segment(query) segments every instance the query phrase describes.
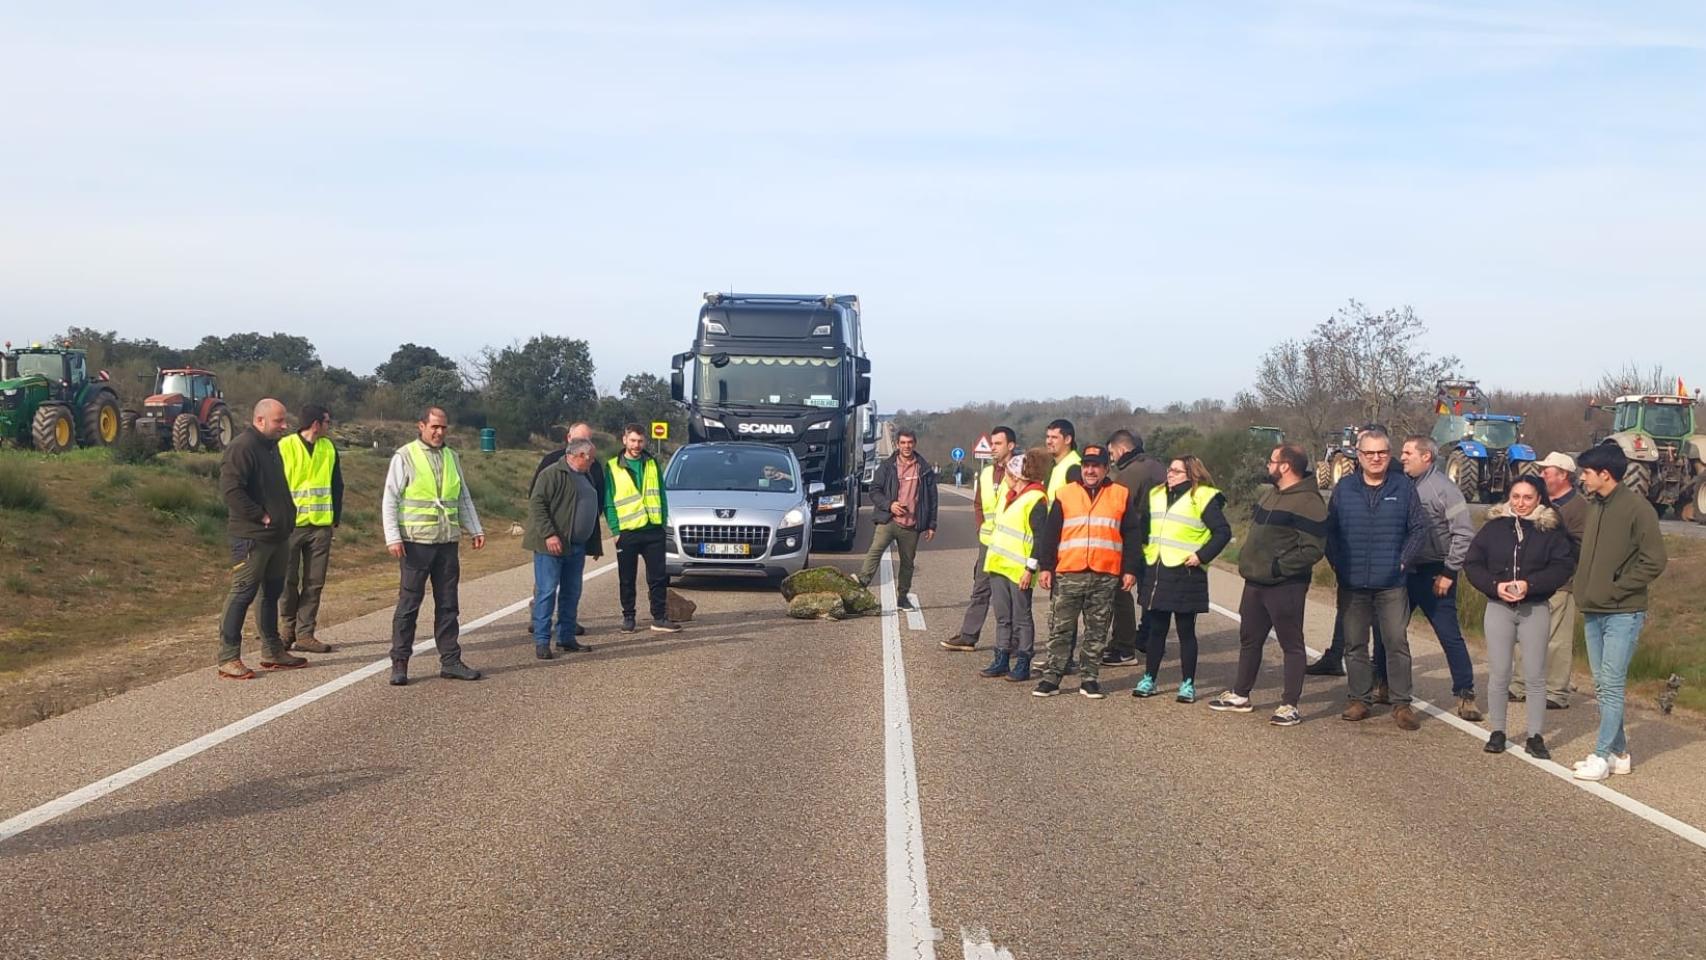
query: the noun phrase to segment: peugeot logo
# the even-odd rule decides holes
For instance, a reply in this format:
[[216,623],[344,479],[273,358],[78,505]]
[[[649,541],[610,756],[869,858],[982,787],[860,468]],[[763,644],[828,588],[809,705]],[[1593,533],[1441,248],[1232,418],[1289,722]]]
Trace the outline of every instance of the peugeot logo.
[[728,520],[733,518],[736,512],[734,509],[724,508],[717,508],[714,513],[718,519]]

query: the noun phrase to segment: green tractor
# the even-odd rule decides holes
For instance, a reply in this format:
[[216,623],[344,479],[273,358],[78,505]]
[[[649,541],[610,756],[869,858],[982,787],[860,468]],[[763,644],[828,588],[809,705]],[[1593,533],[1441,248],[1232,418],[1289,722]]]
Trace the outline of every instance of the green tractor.
[[104,371],[90,375],[85,350],[36,345],[12,351],[8,342],[6,352],[0,354],[0,439],[49,453],[62,453],[76,445],[101,446],[116,442],[121,428],[121,414],[118,397]]
[[1678,394],[1635,394],[1617,397],[1612,403],[1592,405],[1587,412],[1590,418],[1595,408],[1613,413],[1612,433],[1597,442],[1618,444],[1630,463],[1622,483],[1649,500],[1662,518],[1667,508],[1673,508],[1679,518],[1706,524],[1706,435],[1701,435],[1695,414],[1700,397]]
[[1282,429],[1274,426],[1254,425],[1247,428],[1248,433],[1254,443],[1269,451],[1285,442],[1285,435]]

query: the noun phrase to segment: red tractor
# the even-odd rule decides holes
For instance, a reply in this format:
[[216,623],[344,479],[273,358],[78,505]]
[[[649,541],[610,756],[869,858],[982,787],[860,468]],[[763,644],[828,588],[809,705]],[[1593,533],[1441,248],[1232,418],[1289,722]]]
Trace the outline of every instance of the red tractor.
[[146,399],[143,412],[129,411],[124,412],[125,426],[142,434],[155,436],[162,447],[178,451],[221,450],[235,437],[236,426],[214,373],[199,369],[158,369],[152,395]]

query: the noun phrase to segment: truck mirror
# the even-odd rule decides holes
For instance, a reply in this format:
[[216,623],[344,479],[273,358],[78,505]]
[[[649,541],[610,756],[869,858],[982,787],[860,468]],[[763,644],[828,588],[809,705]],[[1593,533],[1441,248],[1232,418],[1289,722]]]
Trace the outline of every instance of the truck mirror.
[[855,405],[862,406],[870,402],[871,381],[868,374],[862,374],[858,377],[856,388]]
[[671,373],[670,382],[671,395],[673,400],[678,403],[684,403],[684,376],[681,369],[678,365]]
[[811,482],[807,488],[808,497],[815,498],[823,494],[827,489],[825,484],[821,482]]

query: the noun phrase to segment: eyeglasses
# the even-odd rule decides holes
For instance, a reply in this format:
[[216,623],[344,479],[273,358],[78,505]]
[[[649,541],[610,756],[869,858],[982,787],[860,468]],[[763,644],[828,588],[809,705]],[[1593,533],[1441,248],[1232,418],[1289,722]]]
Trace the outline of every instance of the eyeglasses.
[[1390,449],[1384,449],[1382,450],[1359,450],[1359,455],[1373,459],[1390,458]]

